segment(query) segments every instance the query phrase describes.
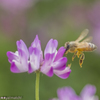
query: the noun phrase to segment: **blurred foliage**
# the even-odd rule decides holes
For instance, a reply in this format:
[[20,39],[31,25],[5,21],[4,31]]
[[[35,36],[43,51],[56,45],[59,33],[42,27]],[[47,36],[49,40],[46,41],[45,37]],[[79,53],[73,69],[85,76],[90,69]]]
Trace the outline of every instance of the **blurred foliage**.
[[[74,16],[71,15],[70,9],[75,5],[84,7],[84,8],[86,12],[89,8],[91,4],[92,5],[97,1],[91,0],[78,0],[74,1],[64,0],[43,0],[39,1],[39,0],[34,5],[23,14],[26,20],[26,24],[25,28],[21,27],[20,27],[13,31],[16,33],[11,34],[6,32],[2,30],[2,25],[1,23],[0,34],[0,47],[1,45],[0,52],[0,64],[1,62],[0,71],[0,96],[23,96],[23,100],[33,100],[35,99],[34,94],[35,96],[35,73],[30,74],[26,73],[15,74],[15,73],[10,72],[10,65],[7,60],[8,60],[6,54],[7,51],[11,51],[15,52],[17,49],[16,45],[16,41],[22,38],[27,45],[29,47],[34,39],[36,34],[38,34],[41,41],[43,51],[45,47],[48,40],[51,38],[57,39],[59,44],[58,43],[58,48],[64,45],[65,42],[75,40],[85,28],[89,28],[91,31],[91,26],[88,20],[84,17],[85,23],[81,22],[81,23],[74,19]],[[58,77],[54,75],[54,76],[50,78],[45,75],[41,74],[40,81],[40,100],[48,100],[48,99],[53,97],[57,97],[57,93],[56,92],[59,87],[67,86],[71,86],[76,92],[79,95],[83,87],[87,84],[91,84],[96,86],[97,90],[96,95],[100,96],[100,68],[99,61],[100,63],[100,54],[95,51],[96,52],[93,52],[85,53],[85,58],[82,69],[81,67],[80,69],[79,62],[79,58],[78,60],[77,56],[73,62],[71,60],[73,54],[68,54],[67,56],[68,60],[67,64],[72,63],[71,70],[73,70],[72,71],[68,79],[61,79]],[[0,10],[1,15],[5,13],[5,11]],[[19,25],[17,22],[17,28]],[[80,12],[83,14],[84,15],[84,12]],[[78,25],[75,24],[79,23],[78,24]]]

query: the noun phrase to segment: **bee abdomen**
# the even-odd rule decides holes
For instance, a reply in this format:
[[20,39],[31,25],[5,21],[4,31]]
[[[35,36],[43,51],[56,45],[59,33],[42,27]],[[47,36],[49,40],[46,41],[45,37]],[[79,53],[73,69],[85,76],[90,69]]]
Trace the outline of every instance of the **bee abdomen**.
[[89,43],[89,47],[91,50],[95,50],[97,47],[97,46],[91,43]]

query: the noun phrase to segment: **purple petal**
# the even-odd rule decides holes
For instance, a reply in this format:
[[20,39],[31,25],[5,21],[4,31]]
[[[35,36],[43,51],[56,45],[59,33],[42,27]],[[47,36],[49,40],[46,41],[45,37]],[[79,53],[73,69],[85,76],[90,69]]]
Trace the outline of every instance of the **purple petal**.
[[47,73],[43,73],[50,77],[54,76],[53,75],[53,68],[51,67],[49,71]]
[[[54,69],[58,69],[61,70],[62,69],[66,67],[65,64],[66,66],[67,58],[65,57],[62,58],[53,63],[53,65],[52,65]],[[63,68],[62,68],[62,67],[63,67]]]
[[28,59],[29,57],[29,53],[27,47],[23,41],[21,39],[19,42],[18,40],[16,44],[17,44],[18,51],[20,49],[24,51]]
[[39,50],[36,48],[30,47],[29,50],[30,56],[29,69],[29,73],[30,73],[39,69],[40,65],[40,61],[41,55],[40,50]]
[[53,74],[53,69],[51,65],[53,61],[53,58],[55,54],[47,54],[46,53],[45,58],[43,65],[41,67],[41,72],[43,72],[45,74],[49,76],[52,76]]
[[28,60],[27,56],[23,50],[19,49],[19,60],[22,65],[28,66]]
[[[91,85],[86,85],[82,91],[81,94],[82,100],[88,100],[89,99],[90,100],[91,97],[92,99],[93,100],[98,100],[98,97],[94,96],[94,95],[96,91],[96,90],[95,86]],[[94,98],[95,99],[93,99],[93,98]]]
[[66,69],[59,71],[61,70],[54,70],[54,73],[59,77],[63,79],[64,79],[68,78],[71,72],[71,69],[68,67],[64,68]]
[[28,66],[25,66],[20,63],[16,61],[13,61],[11,65],[11,66],[10,70],[14,73],[18,73],[27,72],[28,70]]
[[24,72],[28,71],[28,61],[27,56],[24,52],[23,50],[19,49],[19,62],[15,60],[15,62],[13,59],[13,63],[14,61],[16,66],[20,71],[20,72]]
[[78,96],[76,94],[74,90],[70,87],[63,87],[65,88],[61,88],[57,90],[57,95],[58,93],[59,100],[80,100]]
[[15,64],[15,62],[12,62],[11,67],[10,68],[11,72],[16,73],[20,73],[21,72]]
[[32,69],[30,62],[29,64],[28,73],[30,73],[34,72],[33,67]]
[[40,41],[38,37],[38,36],[37,34],[34,40],[31,45],[33,48],[38,48],[38,50],[41,50],[41,45]]
[[[42,68],[41,71],[41,72],[50,77],[54,76],[53,75],[53,67],[47,68],[49,69],[44,69],[41,67]],[[48,66],[47,65],[47,67],[48,67]]]
[[7,54],[9,62],[12,63],[12,60],[18,60],[19,59],[17,54],[9,51],[8,50]]
[[46,54],[45,57],[44,62],[41,68],[41,71],[45,73],[49,73],[47,72],[51,69],[52,65],[51,67],[54,57],[55,54],[54,53],[52,54]]
[[46,46],[44,53],[44,57],[47,53],[50,53],[51,54],[56,52],[56,49],[58,45],[58,41],[56,40],[50,39]]
[[55,58],[54,62],[61,58],[62,57],[63,57],[65,50],[65,48],[64,47],[60,47]]
[[46,54],[45,56],[45,60],[44,61],[47,66],[48,63],[48,66],[52,64],[55,54],[54,53],[52,54]]
[[57,91],[58,96],[60,100],[66,100],[64,99],[69,100],[70,100],[70,98],[74,95],[76,95],[74,90],[70,87],[66,87],[62,88],[59,88]]

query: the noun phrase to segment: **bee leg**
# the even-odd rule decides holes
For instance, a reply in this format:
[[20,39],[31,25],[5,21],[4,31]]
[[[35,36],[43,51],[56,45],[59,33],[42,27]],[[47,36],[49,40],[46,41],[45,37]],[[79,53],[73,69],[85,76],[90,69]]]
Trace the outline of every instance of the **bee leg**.
[[82,68],[83,61],[85,58],[84,52],[83,54],[82,52],[79,62],[80,67]]
[[83,53],[79,51],[77,52],[77,56],[79,59],[79,56]]
[[66,52],[65,50],[65,55],[67,55],[69,51],[68,49]]
[[78,52],[79,51],[76,51],[73,56],[72,58],[72,62],[76,56]]

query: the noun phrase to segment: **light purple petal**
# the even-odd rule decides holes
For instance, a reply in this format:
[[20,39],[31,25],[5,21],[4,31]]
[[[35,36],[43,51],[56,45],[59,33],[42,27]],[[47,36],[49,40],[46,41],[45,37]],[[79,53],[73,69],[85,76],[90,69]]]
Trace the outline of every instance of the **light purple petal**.
[[53,61],[55,54],[53,53],[54,54],[49,54],[49,53],[45,55],[44,63],[45,63],[47,67],[47,65],[50,66],[53,62]]
[[51,65],[53,61],[54,55],[56,54],[52,53],[54,54],[46,54],[45,57],[43,65],[41,67],[41,72],[42,72],[47,75],[50,76],[54,75],[53,74],[53,69]]
[[65,50],[65,48],[64,47],[60,47],[55,58],[54,62],[61,58],[62,57],[63,57]]
[[64,79],[68,78],[71,72],[71,69],[68,67],[64,68],[66,69],[59,71],[61,70],[54,70],[54,73],[59,77],[63,79]]
[[28,60],[27,56],[23,50],[19,49],[19,59],[20,63],[24,66],[28,66]]
[[17,54],[9,51],[8,50],[7,54],[9,62],[12,63],[12,60],[17,60],[17,62],[19,58]]
[[[59,69],[59,70],[63,69],[66,64],[67,60],[67,58],[65,57],[63,57],[61,58],[55,62],[53,62],[52,67],[53,65],[53,69]],[[63,67],[63,68],[62,69],[62,67]]]
[[86,85],[83,89],[81,93],[82,100],[89,100],[87,99],[92,100],[98,100],[98,97],[94,96],[96,92],[96,90],[95,86],[91,85]]
[[[11,64],[11,68],[10,68],[13,73],[21,73],[21,72],[25,72],[28,71],[28,61],[27,61],[27,58],[25,54],[22,50],[19,49],[19,59],[17,60],[15,59],[13,59]],[[18,60],[20,60],[18,61]]]
[[18,52],[17,50],[15,53],[8,51],[10,52],[7,52],[8,59],[11,64],[11,68],[10,68],[13,73],[17,73],[26,72],[28,71],[28,56],[26,52],[29,52],[27,50],[23,50],[23,49],[27,49],[25,46],[24,42],[20,40],[21,41],[17,41]]
[[47,53],[53,54],[51,53],[56,53],[56,49],[58,45],[58,41],[56,40],[50,39],[46,46],[44,53],[44,57]]
[[65,88],[61,88],[57,90],[57,92],[59,100],[80,100],[78,96],[76,94],[74,90],[70,87],[63,87]]
[[28,59],[29,57],[29,53],[27,47],[23,41],[22,40],[18,41],[17,41],[16,45],[17,43],[17,49],[19,50],[20,49],[24,51]]
[[37,49],[41,51],[41,43],[38,37],[38,36],[37,34],[34,40],[31,45],[33,48],[39,48]]
[[14,62],[12,62],[10,70],[14,73],[18,73],[27,72],[28,70],[28,66],[25,66],[19,62],[18,62],[14,60],[12,61]]
[[48,70],[52,67],[51,64],[53,63],[53,59],[55,54],[54,53],[52,54],[46,54],[45,57],[43,64],[41,67],[41,71],[45,71],[48,72]]
[[[41,55],[40,50],[39,50],[36,48],[31,47],[29,48],[30,56],[29,69],[29,73],[30,73],[39,69],[40,65],[40,61]],[[31,67],[31,68],[30,69],[30,67]]]
[[28,61],[27,57],[24,52],[23,50],[19,49],[19,62],[15,60],[12,61],[15,62],[16,67],[17,66],[20,71],[20,72],[24,72],[28,71]]

